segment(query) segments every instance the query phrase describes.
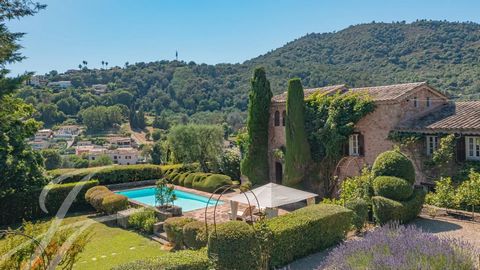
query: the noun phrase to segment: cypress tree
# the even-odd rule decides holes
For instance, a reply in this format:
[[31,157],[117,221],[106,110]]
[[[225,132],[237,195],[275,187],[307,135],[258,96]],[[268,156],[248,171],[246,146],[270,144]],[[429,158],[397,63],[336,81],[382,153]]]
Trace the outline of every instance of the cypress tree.
[[243,175],[247,176],[252,184],[258,184],[268,182],[269,176],[268,151],[268,137],[269,111],[272,94],[270,87],[270,82],[267,80],[264,68],[256,68],[251,83],[251,87],[249,93],[249,99],[247,123],[248,137],[248,141],[247,150],[244,158],[241,163],[241,171]]
[[285,175],[283,180],[283,184],[289,186],[296,186],[300,184],[304,177],[311,158],[309,145],[307,138],[305,127],[305,112],[304,91],[300,79],[291,79],[288,84],[288,88],[286,110],[286,143],[285,166]]

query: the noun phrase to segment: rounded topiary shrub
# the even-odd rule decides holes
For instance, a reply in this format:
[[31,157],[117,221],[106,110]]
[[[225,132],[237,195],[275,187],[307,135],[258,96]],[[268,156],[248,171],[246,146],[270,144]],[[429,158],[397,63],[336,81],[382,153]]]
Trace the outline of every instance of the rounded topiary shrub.
[[403,179],[397,177],[389,176],[379,176],[373,180],[373,189],[376,196],[382,196],[394,200],[401,201],[406,200],[411,197],[413,191],[413,187],[410,183]]
[[345,205],[346,208],[352,210],[354,213],[352,220],[352,222],[356,230],[359,231],[363,228],[366,221],[367,221],[369,209],[369,205],[365,200],[358,198],[346,202]]
[[186,187],[191,188],[193,183],[193,181],[195,177],[196,173],[186,173],[188,174],[185,178],[183,182],[183,185]]
[[107,187],[103,186],[94,186],[86,191],[85,196],[85,201],[88,201],[86,202],[91,203],[91,198],[93,193],[99,191],[108,191],[109,189]]
[[128,198],[125,196],[119,194],[111,193],[103,198],[101,205],[102,210],[106,213],[109,214],[113,214],[119,211],[126,209],[128,205]]
[[90,193],[90,203],[96,211],[102,211],[102,203],[104,198],[112,193],[111,191],[107,189],[108,190],[99,189]]
[[401,178],[406,180],[413,185],[415,181],[415,170],[413,165],[411,161],[403,154],[398,151],[393,150],[382,153],[377,157],[373,165],[372,169],[372,173],[374,177],[383,176],[393,176]]
[[232,181],[230,177],[225,175],[219,174],[213,174],[198,182],[194,182],[193,184],[193,188],[211,193],[215,191],[219,188],[226,185],[232,185]]
[[[179,185],[187,187],[185,184],[185,180],[190,173],[186,172],[188,173],[183,173],[178,176],[178,181],[177,179],[178,185]],[[191,185],[190,186],[191,188]]]
[[206,246],[207,244],[207,237],[206,232],[205,223],[200,221],[195,221],[187,224],[183,227],[183,231],[184,243],[187,248],[194,249],[199,249]]
[[215,265],[214,269],[231,269],[244,270],[258,269],[260,262],[260,255],[259,244],[256,237],[254,229],[246,223],[241,221],[231,221],[217,226],[216,233],[212,229],[208,242],[208,255],[209,257]]
[[183,227],[187,224],[196,220],[192,218],[180,217],[173,217],[165,220],[164,225],[164,229],[167,235],[168,241],[169,241],[175,245],[175,248],[181,248],[184,246]]

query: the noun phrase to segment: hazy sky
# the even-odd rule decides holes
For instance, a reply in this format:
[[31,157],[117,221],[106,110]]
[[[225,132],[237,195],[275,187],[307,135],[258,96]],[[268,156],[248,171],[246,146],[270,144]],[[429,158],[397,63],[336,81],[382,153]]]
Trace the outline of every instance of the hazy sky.
[[100,67],[102,60],[108,61],[110,66],[118,65],[123,66],[125,62],[146,62],[165,59],[173,60],[177,49],[181,60],[212,64],[225,62],[232,63],[242,62],[281,46],[308,33],[337,31],[354,24],[376,21],[388,22],[405,20],[409,22],[419,19],[480,22],[480,1],[442,0],[354,1],[288,0],[109,0],[37,0],[48,5],[47,9],[34,16],[7,23],[11,30],[27,33],[21,43],[24,47],[22,53],[29,58],[9,67],[14,74],[32,71],[42,74],[54,69],[60,72],[77,67],[84,60],[88,61],[88,67]]

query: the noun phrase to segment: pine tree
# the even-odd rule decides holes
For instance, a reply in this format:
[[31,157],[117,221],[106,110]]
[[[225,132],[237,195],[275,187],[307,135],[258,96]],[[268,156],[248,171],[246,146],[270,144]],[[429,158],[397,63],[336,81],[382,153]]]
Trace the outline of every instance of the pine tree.
[[307,167],[309,166],[311,157],[309,144],[307,140],[305,125],[305,109],[304,94],[300,79],[291,79],[288,84],[288,88],[286,110],[286,143],[285,166],[285,175],[283,180],[283,184],[289,186],[296,186],[301,183],[305,175]]
[[241,170],[242,174],[248,177],[252,184],[260,184],[268,181],[269,177],[268,150],[268,136],[269,114],[269,110],[272,94],[270,87],[270,82],[267,80],[264,68],[256,68],[251,83],[251,88],[249,92],[249,100],[247,124],[248,136],[246,155],[241,164]]

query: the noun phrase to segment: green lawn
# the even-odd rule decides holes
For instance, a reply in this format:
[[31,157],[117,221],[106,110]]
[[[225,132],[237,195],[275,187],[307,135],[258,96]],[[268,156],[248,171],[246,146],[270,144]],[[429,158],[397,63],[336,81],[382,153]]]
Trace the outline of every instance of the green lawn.
[[[146,237],[134,231],[125,230],[118,227],[111,227],[96,221],[90,228],[93,233],[90,241],[86,246],[84,252],[82,252],[79,259],[73,269],[78,269],[87,270],[92,269],[97,270],[109,269],[114,266],[131,261],[144,258],[158,256],[168,251],[164,251],[161,244]],[[84,214],[65,218],[62,225],[73,223],[89,219],[89,215]]]

